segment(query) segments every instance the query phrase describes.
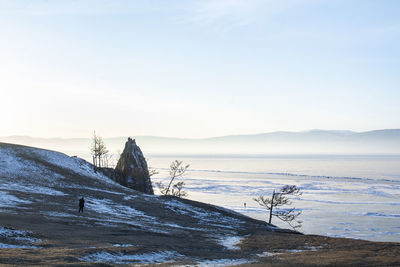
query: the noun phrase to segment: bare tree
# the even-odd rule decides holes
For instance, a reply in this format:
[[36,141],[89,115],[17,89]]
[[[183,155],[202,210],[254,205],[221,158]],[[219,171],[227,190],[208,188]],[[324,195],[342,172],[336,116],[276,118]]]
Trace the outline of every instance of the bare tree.
[[277,194],[274,189],[271,199],[263,196],[260,196],[254,199],[258,204],[266,208],[270,211],[269,216],[269,224],[271,224],[272,216],[274,216],[283,221],[287,223],[294,229],[301,227],[302,222],[296,218],[301,214],[301,211],[297,211],[295,208],[281,209],[278,208],[287,205],[291,205],[292,201],[287,196],[299,196],[303,194],[298,187],[294,185],[285,185]]
[[176,160],[171,163],[169,172],[170,180],[168,186],[165,187],[162,182],[160,182],[156,183],[159,188],[161,193],[164,195],[172,195],[180,197],[184,197],[188,195],[186,191],[183,190],[184,184],[184,182],[179,182],[173,185],[173,183],[175,179],[183,176],[189,167],[191,165],[183,165],[183,161]]
[[180,197],[184,197],[188,196],[188,194],[187,192],[183,190],[183,188],[185,184],[183,181],[181,181],[179,182],[174,185],[173,185],[171,193],[174,196]]
[[114,163],[114,155],[112,154],[107,153],[103,155],[102,162],[102,166],[107,168],[111,166],[112,166],[116,165]]
[[159,173],[159,171],[149,166],[148,168],[149,174],[150,177],[154,175],[160,174]]
[[[95,167],[101,168],[103,163],[104,159],[109,151],[107,149],[102,138],[102,137],[96,135],[96,132],[94,132],[92,141],[91,150],[92,155],[93,159],[93,163]],[[108,163],[108,158],[106,158],[106,159]]]

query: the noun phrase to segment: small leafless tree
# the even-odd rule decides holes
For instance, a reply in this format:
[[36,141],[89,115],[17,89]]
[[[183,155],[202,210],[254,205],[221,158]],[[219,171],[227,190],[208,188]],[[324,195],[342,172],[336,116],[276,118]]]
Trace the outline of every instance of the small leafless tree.
[[103,155],[102,162],[101,166],[108,168],[115,165],[114,162],[114,155],[112,154],[107,153]]
[[183,165],[183,161],[176,160],[171,163],[169,173],[170,180],[168,186],[163,186],[165,185],[161,182],[156,183],[160,190],[161,194],[166,195],[172,195],[180,197],[184,197],[188,195],[186,191],[183,190],[184,184],[184,182],[179,182],[175,184],[173,184],[173,183],[175,179],[183,176],[189,167],[191,165]]
[[279,207],[292,204],[292,201],[287,196],[299,196],[303,194],[298,187],[294,185],[287,185],[282,187],[280,191],[276,193],[274,190],[271,198],[260,196],[254,199],[258,204],[266,208],[270,211],[269,214],[269,224],[271,224],[272,216],[274,216],[283,221],[287,223],[294,229],[301,227],[302,221],[298,220],[298,217],[301,213],[301,211],[297,211],[295,208],[283,209],[279,209]]
[[[103,164],[104,159],[108,153],[109,152],[106,147],[102,138],[102,137],[96,135],[96,132],[94,132],[92,142],[91,148],[90,148],[92,155],[93,159],[93,163],[95,167],[101,168]],[[108,163],[108,158],[106,158],[107,160]]]
[[174,196],[180,197],[184,197],[188,196],[188,194],[187,192],[183,190],[183,188],[185,184],[182,180],[181,182],[179,182],[174,185],[173,185],[171,193]]

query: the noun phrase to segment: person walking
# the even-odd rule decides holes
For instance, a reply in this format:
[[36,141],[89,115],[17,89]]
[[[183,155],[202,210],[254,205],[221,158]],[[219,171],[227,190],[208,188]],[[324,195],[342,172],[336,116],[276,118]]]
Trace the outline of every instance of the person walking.
[[79,209],[78,213],[82,212],[83,214],[84,203],[85,201],[83,197],[79,199]]

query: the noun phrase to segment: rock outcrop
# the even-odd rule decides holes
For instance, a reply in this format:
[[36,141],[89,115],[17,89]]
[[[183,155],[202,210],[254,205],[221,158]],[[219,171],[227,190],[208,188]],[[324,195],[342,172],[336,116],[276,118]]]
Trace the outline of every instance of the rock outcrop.
[[140,148],[136,143],[134,139],[128,138],[127,142],[125,143],[125,147],[116,166],[115,171],[118,175],[114,176],[114,180],[122,185],[126,186],[135,190],[143,192],[149,194],[154,194],[146,160]]

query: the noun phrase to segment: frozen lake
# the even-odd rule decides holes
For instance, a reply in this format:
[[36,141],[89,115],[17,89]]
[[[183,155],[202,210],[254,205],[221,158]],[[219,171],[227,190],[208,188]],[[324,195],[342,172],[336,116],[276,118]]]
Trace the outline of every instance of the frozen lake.
[[[300,218],[304,223],[300,231],[309,234],[319,234],[333,236],[357,238],[378,241],[400,241],[400,155],[377,155],[315,156],[299,155],[271,156],[148,156],[148,162],[150,166],[158,169],[160,173],[152,178],[153,182],[166,181],[169,164],[176,159],[183,160],[185,164],[190,164],[190,169],[184,178],[189,199],[215,204],[228,208],[258,219],[265,220],[267,216],[267,211],[258,205],[252,198],[262,195],[270,196],[273,190],[278,189],[284,185],[297,185],[302,189],[303,195],[299,198],[294,200],[294,206],[302,211]],[[272,223],[285,228],[289,226],[277,219],[273,219]],[[243,207],[246,201],[247,207]]]

